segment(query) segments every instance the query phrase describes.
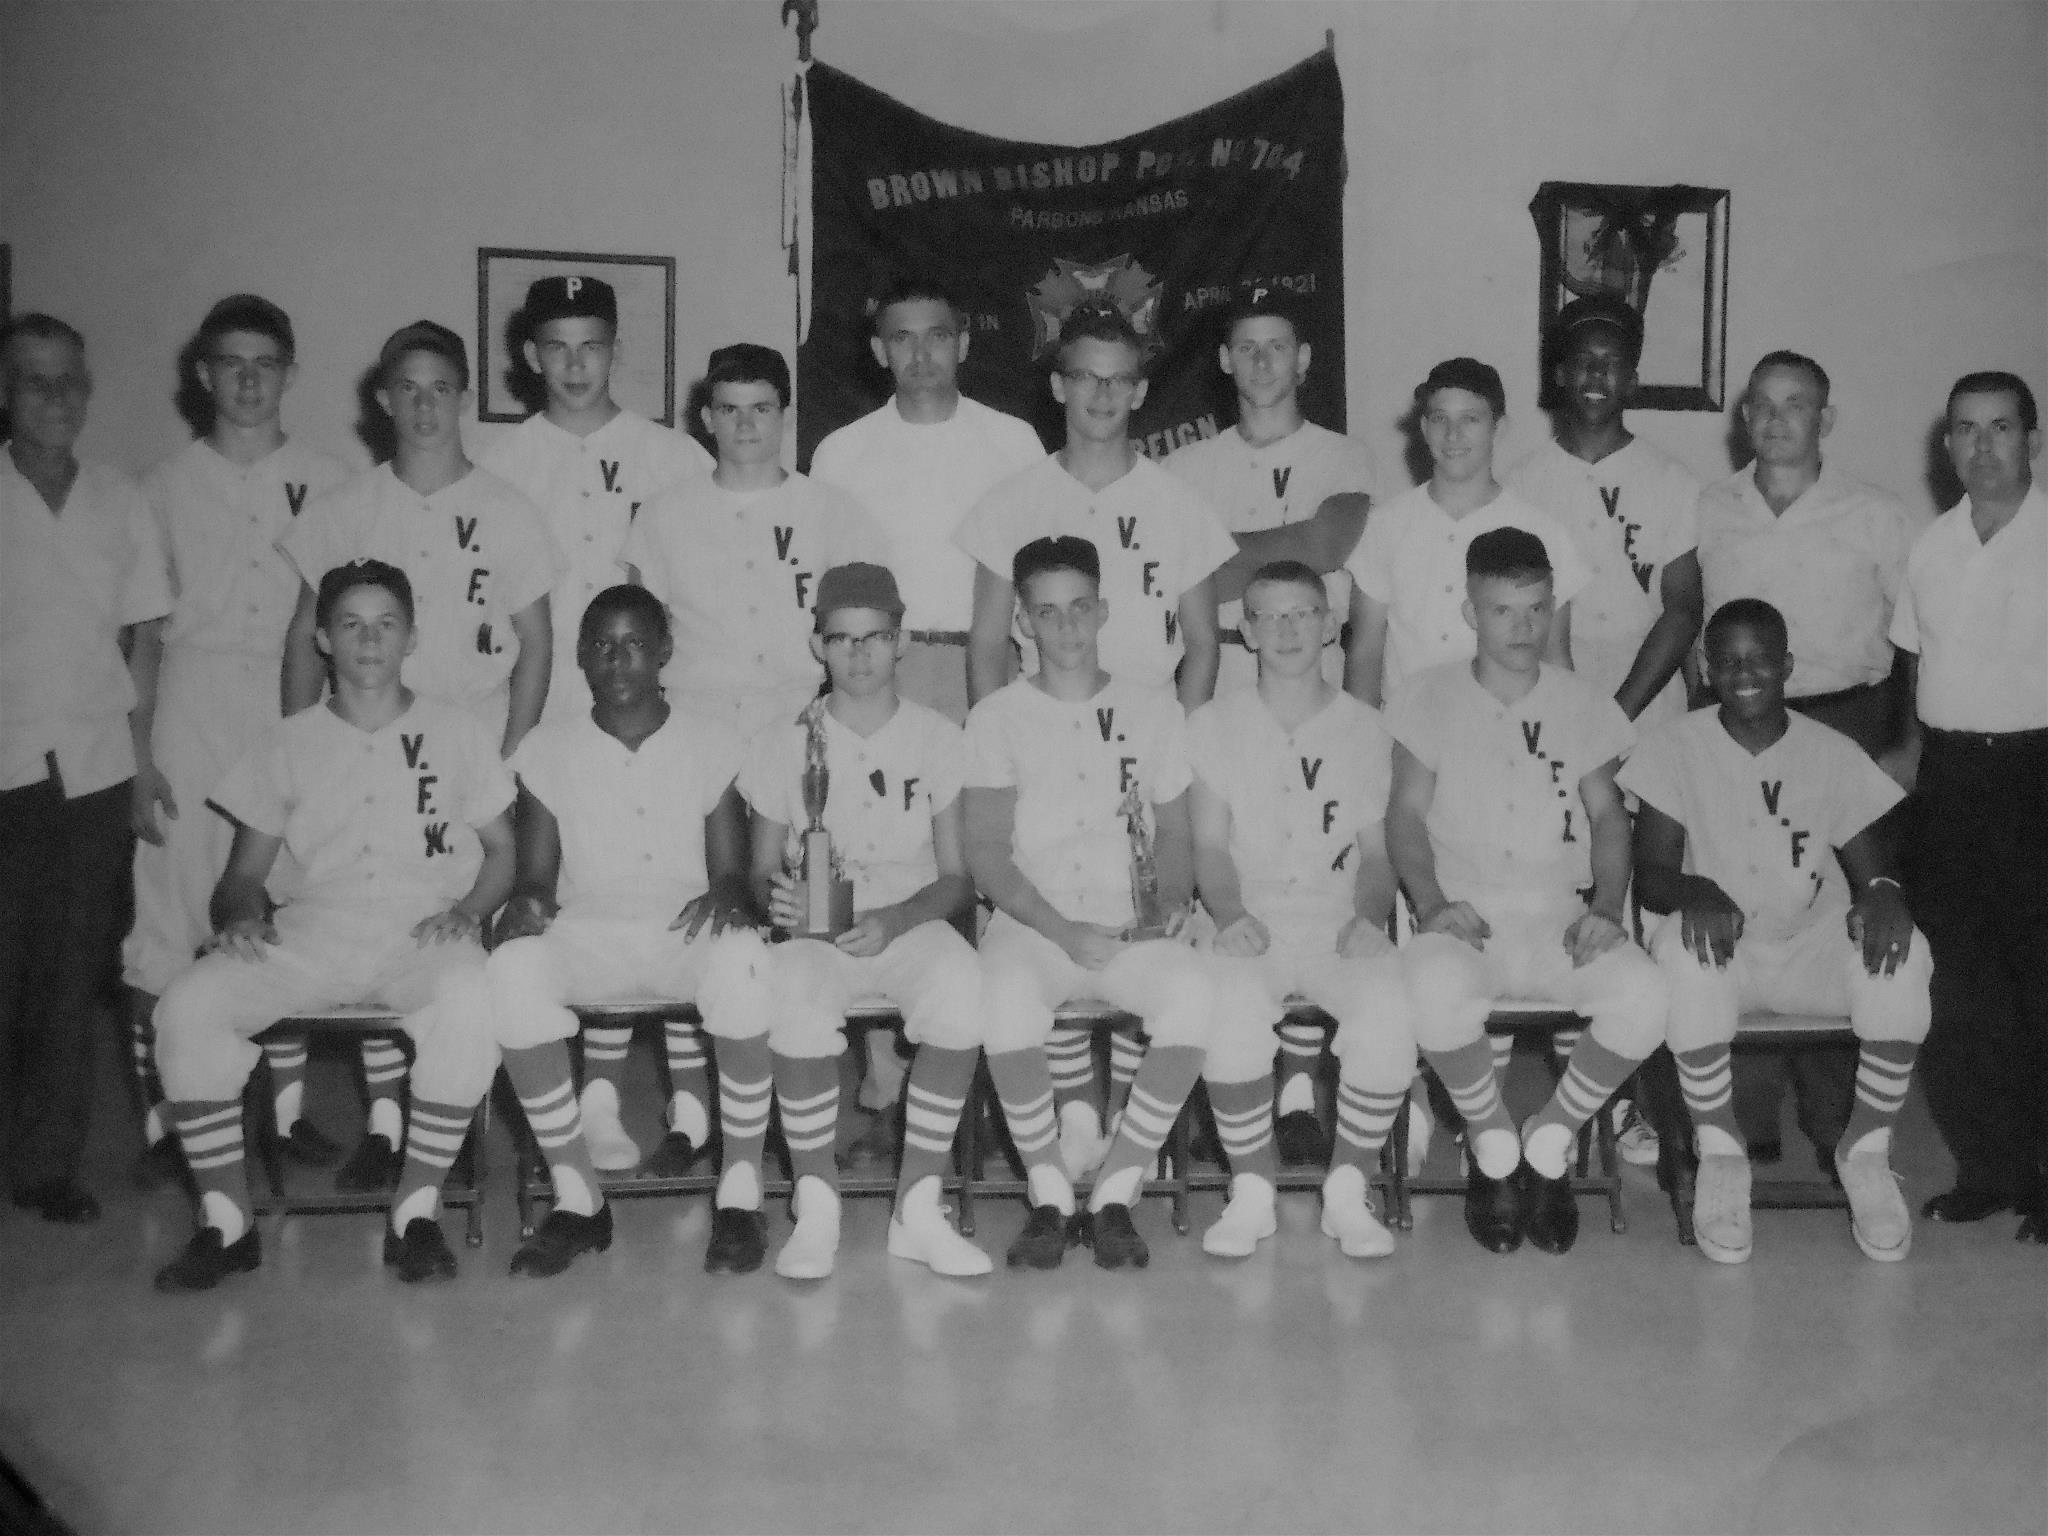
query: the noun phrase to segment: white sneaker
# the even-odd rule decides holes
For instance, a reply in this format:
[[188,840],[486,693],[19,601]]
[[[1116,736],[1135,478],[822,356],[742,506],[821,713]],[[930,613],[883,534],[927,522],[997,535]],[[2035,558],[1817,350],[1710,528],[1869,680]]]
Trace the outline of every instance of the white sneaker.
[[1899,1188],[1899,1177],[1890,1167],[1885,1152],[1866,1152],[1838,1158],[1837,1171],[1851,1208],[1852,1233],[1860,1249],[1869,1259],[1885,1262],[1902,1260],[1910,1250],[1912,1233],[1910,1213]]
[[1715,1262],[1732,1265],[1748,1261],[1753,1248],[1751,1202],[1752,1167],[1746,1156],[1713,1154],[1701,1157],[1697,1172],[1692,1217],[1695,1240],[1702,1254]]
[[797,1218],[793,1233],[778,1255],[774,1266],[777,1274],[790,1279],[823,1279],[833,1272],[840,1235],[840,1201],[837,1192],[816,1175],[806,1175],[798,1181],[795,1199]]
[[1617,1147],[1623,1161],[1638,1168],[1656,1166],[1660,1152],[1659,1138],[1633,1101],[1618,1101],[1612,1112]]
[[905,1210],[890,1221],[886,1249],[892,1256],[924,1264],[938,1274],[957,1278],[989,1274],[994,1266],[988,1255],[956,1231],[947,1218],[947,1207],[936,1205],[923,1210],[907,1202]]
[[1373,1210],[1367,1184],[1360,1170],[1347,1166],[1331,1172],[1323,1187],[1321,1226],[1324,1235],[1337,1241],[1343,1255],[1352,1258],[1375,1258],[1389,1256],[1395,1250],[1395,1239]]
[[1095,1171],[1107,1156],[1113,1139],[1103,1134],[1099,1115],[1091,1104],[1072,1102],[1060,1107],[1059,1145],[1061,1160],[1070,1180],[1079,1182]]
[[1426,1094],[1418,1098],[1411,1090],[1402,1112],[1407,1116],[1406,1168],[1407,1178],[1419,1178],[1428,1158],[1436,1126],[1435,1118],[1428,1104]]
[[1202,1250],[1214,1256],[1242,1258],[1253,1255],[1259,1241],[1274,1235],[1277,1230],[1276,1197],[1272,1183],[1257,1174],[1235,1176],[1231,1182],[1229,1199],[1219,1220],[1206,1230],[1201,1241]]
[[641,1159],[640,1149],[624,1130],[621,1122],[617,1089],[609,1081],[593,1080],[585,1085],[579,1101],[583,1132],[595,1168],[601,1171],[623,1171],[637,1167]]

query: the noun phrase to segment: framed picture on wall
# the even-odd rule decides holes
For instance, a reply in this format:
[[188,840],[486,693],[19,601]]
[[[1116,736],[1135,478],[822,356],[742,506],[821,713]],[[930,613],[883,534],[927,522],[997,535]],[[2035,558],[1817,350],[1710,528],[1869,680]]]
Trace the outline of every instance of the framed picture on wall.
[[611,382],[615,402],[665,425],[673,425],[675,410],[675,341],[676,263],[673,257],[608,254],[504,248],[478,249],[477,409],[480,420],[517,423],[544,405],[544,386],[523,356],[525,297],[532,282],[548,276],[594,276],[614,288],[619,310],[618,345]]
[[[1624,299],[1643,317],[1645,339],[1632,406],[1647,409],[1719,412],[1724,405],[1729,212],[1729,191],[1720,189],[1545,182],[1530,205],[1540,239],[1538,335],[1543,337],[1565,302],[1593,295]],[[1547,392],[1551,359],[1543,361]]]

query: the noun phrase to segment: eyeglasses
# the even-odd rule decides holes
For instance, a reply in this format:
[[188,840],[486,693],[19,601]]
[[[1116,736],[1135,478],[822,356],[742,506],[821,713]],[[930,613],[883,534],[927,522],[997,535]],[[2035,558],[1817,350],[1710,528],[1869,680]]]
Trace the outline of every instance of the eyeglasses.
[[1133,393],[1142,381],[1139,375],[1131,374],[1105,375],[1082,369],[1062,370],[1061,376],[1072,386],[1077,388],[1086,387],[1107,392],[1114,396],[1125,397]]
[[873,652],[894,644],[900,633],[900,629],[890,628],[857,635],[840,632],[828,632],[823,637],[823,642],[827,649],[844,654],[858,648]]

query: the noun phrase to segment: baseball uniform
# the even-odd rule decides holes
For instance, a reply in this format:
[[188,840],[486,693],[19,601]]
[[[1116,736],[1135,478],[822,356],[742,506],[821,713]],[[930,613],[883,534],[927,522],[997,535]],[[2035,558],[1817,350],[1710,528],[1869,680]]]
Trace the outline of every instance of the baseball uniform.
[[[1308,421],[1274,442],[1254,446],[1234,428],[1179,448],[1163,462],[1166,469],[1217,507],[1227,532],[1238,534],[1268,530],[1312,518],[1328,497],[1347,492],[1377,497],[1381,481],[1367,446]],[[1215,696],[1249,689],[1257,679],[1256,658],[1241,644],[1242,603],[1235,599],[1219,606],[1218,622],[1223,641]],[[1342,568],[1324,577],[1331,611],[1341,616],[1348,612],[1352,578]],[[1344,657],[1341,643],[1334,641],[1324,649],[1324,675],[1341,686]]]
[[1592,571],[1574,536],[1563,524],[1504,489],[1488,504],[1454,518],[1433,499],[1426,482],[1375,506],[1347,568],[1361,593],[1389,609],[1381,698],[1391,702],[1409,678],[1444,663],[1471,659],[1476,649],[1475,633],[1462,612],[1467,593],[1466,548],[1480,534],[1511,525],[1541,538],[1553,568],[1553,596],[1558,609],[1573,601],[1592,580]]
[[[1591,579],[1572,601],[1571,642],[1574,670],[1608,695],[1617,694],[1632,669],[1646,637],[1662,613],[1662,583],[1665,567],[1697,546],[1696,517],[1701,482],[1684,465],[1640,437],[1592,464],[1549,440],[1517,465],[1506,478],[1507,489],[1563,524],[1591,565]],[[1685,682],[1676,672],[1637,719],[1645,729],[1686,712]]]
[[709,453],[689,435],[659,425],[634,412],[620,409],[608,423],[581,437],[537,413],[494,441],[478,463],[524,494],[541,509],[563,568],[550,595],[554,631],[552,678],[542,719],[552,721],[588,714],[592,701],[575,653],[583,611],[597,593],[624,580],[620,557],[633,518],[654,493],[676,482],[709,475],[714,463]]
[[[1017,549],[1041,537],[1080,536],[1094,544],[1101,562],[1100,591],[1111,607],[1099,637],[1100,665],[1122,684],[1170,689],[1184,649],[1178,609],[1182,597],[1236,554],[1236,547],[1211,504],[1147,458],[1139,457],[1128,472],[1103,490],[1092,490],[1068,472],[1053,454],[1001,483],[972,508],[953,536],[960,549],[1008,584]],[[1035,658],[1035,646],[1018,630],[1027,658]]]

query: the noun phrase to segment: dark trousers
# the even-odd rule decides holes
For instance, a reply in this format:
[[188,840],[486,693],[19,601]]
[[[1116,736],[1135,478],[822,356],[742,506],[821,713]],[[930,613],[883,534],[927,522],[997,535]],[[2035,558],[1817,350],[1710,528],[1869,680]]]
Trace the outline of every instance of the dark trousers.
[[89,1127],[94,1073],[93,1037],[103,994],[116,963],[132,856],[129,782],[67,801],[54,777],[34,786],[0,792],[0,1138],[8,1180],[15,1190],[75,1177]]
[[1918,1061],[1921,1081],[1938,1128],[1958,1164],[1958,1186],[2023,1198],[2048,1171],[2048,920],[2048,730],[1988,738],[1928,730],[1924,735],[1908,889],[1916,921],[1929,940],[1934,962],[1932,1028]]

